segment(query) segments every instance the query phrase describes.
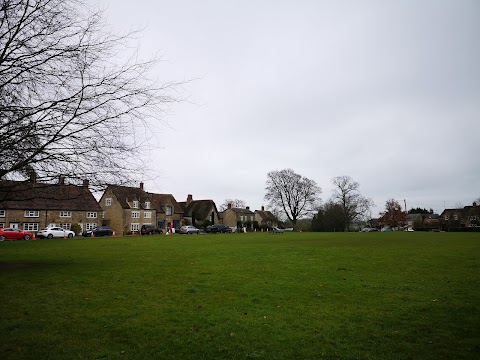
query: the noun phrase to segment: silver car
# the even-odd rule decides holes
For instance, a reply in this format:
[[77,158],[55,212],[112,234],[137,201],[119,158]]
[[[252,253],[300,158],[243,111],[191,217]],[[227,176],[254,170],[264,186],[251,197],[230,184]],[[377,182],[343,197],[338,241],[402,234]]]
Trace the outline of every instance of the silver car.
[[55,237],[58,238],[72,238],[76,235],[75,234],[74,232],[60,227],[48,227],[50,228],[45,228],[37,232],[37,237],[42,238],[46,238],[50,239]]
[[199,234],[199,229],[193,226],[189,225],[190,226],[183,226],[179,229],[179,233],[182,234],[195,234],[193,233]]

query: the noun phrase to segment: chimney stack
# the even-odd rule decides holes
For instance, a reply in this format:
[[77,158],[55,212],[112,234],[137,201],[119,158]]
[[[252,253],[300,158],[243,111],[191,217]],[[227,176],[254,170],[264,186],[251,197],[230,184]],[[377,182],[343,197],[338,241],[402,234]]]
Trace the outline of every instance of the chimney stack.
[[228,203],[227,208],[230,209],[232,208],[232,204],[230,203]]
[[65,179],[64,175],[59,175],[58,182],[59,185],[64,185],[65,183]]
[[188,194],[186,202],[186,206],[188,206],[193,200],[193,198],[191,194]]
[[264,211],[264,206],[261,206],[261,211]]
[[89,180],[88,179],[84,179],[83,182],[83,187],[87,187],[88,189],[89,184]]
[[250,210],[250,207],[248,206],[246,206],[246,210]]
[[140,189],[143,190],[144,188],[144,183],[142,182],[140,182]]

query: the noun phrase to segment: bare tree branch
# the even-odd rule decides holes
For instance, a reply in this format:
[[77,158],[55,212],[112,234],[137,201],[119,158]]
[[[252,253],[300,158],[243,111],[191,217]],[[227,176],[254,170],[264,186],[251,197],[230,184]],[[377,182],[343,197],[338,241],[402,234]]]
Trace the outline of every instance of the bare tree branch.
[[87,12],[88,6],[81,0],[13,0],[0,2],[0,143],[0,178],[6,178],[14,174],[35,171],[39,179],[50,181],[60,175],[76,179],[89,178],[92,185],[114,182],[125,183],[132,180],[132,173],[142,172],[141,153],[153,144],[148,142],[149,128],[157,122],[162,122],[164,113],[171,104],[180,100],[176,92],[183,83],[173,82],[159,84],[151,75],[151,71],[159,62],[158,57],[139,63],[135,52],[125,61],[125,50],[129,40],[138,33],[134,31],[123,36],[106,32],[100,11]]
[[349,230],[350,226],[354,221],[363,220],[370,214],[370,208],[374,206],[373,200],[363,197],[358,191],[360,184],[348,176],[339,176],[332,179],[332,182],[334,186],[332,197],[332,201],[341,205],[343,210],[345,229],[347,231]]
[[292,169],[285,169],[280,171],[272,171],[267,174],[266,191],[265,200],[269,201],[271,207],[282,209],[285,214],[295,227],[298,219],[311,213],[317,210],[319,202],[319,196],[321,189],[314,181],[295,173]]

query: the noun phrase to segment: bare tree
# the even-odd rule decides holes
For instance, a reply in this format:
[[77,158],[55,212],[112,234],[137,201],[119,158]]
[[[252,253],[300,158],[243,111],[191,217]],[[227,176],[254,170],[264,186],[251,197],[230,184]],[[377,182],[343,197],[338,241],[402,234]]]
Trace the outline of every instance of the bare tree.
[[354,221],[363,220],[370,214],[370,209],[374,204],[372,200],[364,197],[359,193],[359,183],[354,181],[350,176],[339,176],[332,179],[333,187],[332,201],[341,205],[343,210],[344,222],[346,231],[349,231],[351,225]]
[[285,169],[278,171],[272,171],[267,174],[266,191],[265,200],[269,201],[271,207],[281,209],[292,223],[294,229],[298,219],[317,210],[320,201],[319,196],[321,189],[314,181],[295,173],[292,169]]
[[246,208],[246,202],[242,200],[238,199],[225,199],[221,206],[220,205],[219,211],[221,212],[227,209],[229,204],[234,208]]
[[173,91],[178,90],[179,83],[158,83],[150,74],[153,67],[160,61],[156,58],[139,62],[135,51],[127,58],[129,41],[139,33],[134,31],[124,35],[113,34],[107,31],[102,19],[102,13],[95,9],[89,13],[87,4],[80,0],[11,0],[0,2],[0,140],[0,178],[7,178],[13,174],[35,175],[38,180],[49,181],[61,175],[71,178],[88,178],[92,185],[108,182],[122,183],[132,179],[132,174],[140,170],[140,156],[147,146],[152,145],[149,141],[150,127],[160,120],[169,104],[178,101]]

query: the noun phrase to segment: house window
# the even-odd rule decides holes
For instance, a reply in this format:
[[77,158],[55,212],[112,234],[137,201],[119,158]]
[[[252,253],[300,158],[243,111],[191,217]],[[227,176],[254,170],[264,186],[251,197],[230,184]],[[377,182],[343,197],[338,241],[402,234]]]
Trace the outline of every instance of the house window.
[[97,218],[97,212],[87,212],[87,218]]
[[447,221],[449,220],[449,216],[447,214],[445,217],[446,222]]
[[71,230],[71,223],[62,223],[64,224],[60,224],[60,228],[61,227],[66,230]]
[[133,200],[133,208],[137,209],[139,206],[139,202],[135,200],[134,202]]
[[71,218],[72,213],[69,211],[61,211],[60,213],[60,217],[64,217]]
[[30,210],[26,210],[24,213],[24,217],[39,217],[39,211]]
[[0,223],[0,228],[4,228],[5,227],[5,223]]
[[112,198],[106,198],[105,201],[105,205],[107,206],[111,206],[112,204]]
[[38,223],[24,223],[23,226],[24,230],[27,231],[38,231]]
[[95,223],[86,223],[86,230],[89,231],[87,230],[92,230],[97,227],[97,224]]
[[132,218],[140,218],[140,212],[138,211],[132,211]]
[[105,211],[102,211],[102,219],[105,219]]
[[144,205],[145,207],[145,209],[150,209],[150,202],[148,201],[146,201]]
[[458,220],[458,215],[454,215],[454,220]]
[[167,206],[166,209],[166,214],[167,216],[171,216],[172,214],[172,208],[171,206]]
[[151,219],[151,216],[152,214],[149,210],[148,212],[144,212],[144,218],[147,219]]
[[476,216],[474,215],[470,217],[470,219],[471,221],[475,221],[476,220]]
[[5,217],[6,215],[6,211],[4,210],[0,210],[0,217]]
[[140,225],[139,227],[139,223],[131,223],[131,231],[139,231]]

